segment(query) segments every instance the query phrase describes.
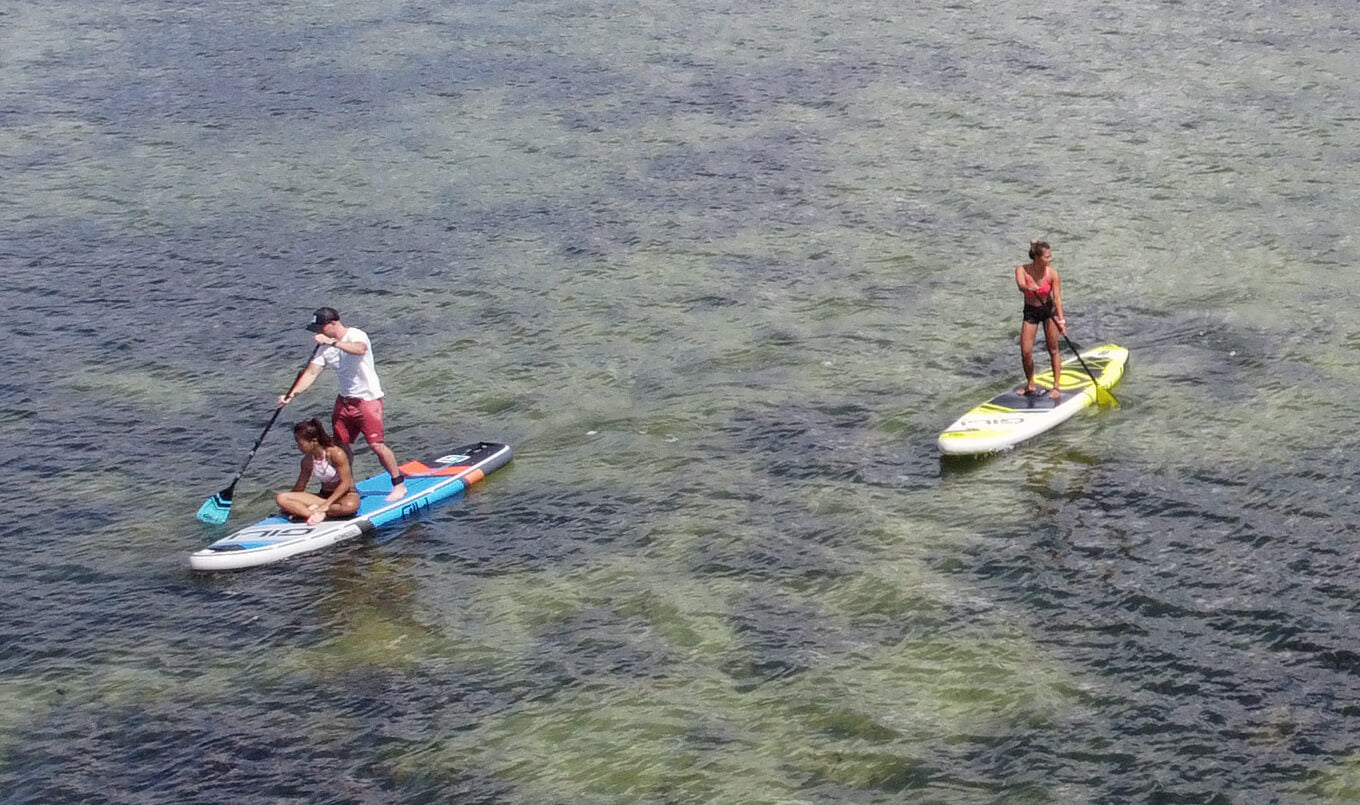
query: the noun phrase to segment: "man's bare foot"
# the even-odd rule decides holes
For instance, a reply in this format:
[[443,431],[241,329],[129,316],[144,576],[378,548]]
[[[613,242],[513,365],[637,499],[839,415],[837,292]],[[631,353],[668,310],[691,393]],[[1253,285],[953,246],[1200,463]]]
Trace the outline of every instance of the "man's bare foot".
[[1015,393],[1022,396],[1029,396],[1037,392],[1037,388],[1033,383],[1017,389]]
[[1061,398],[1061,391],[1055,386],[1050,392],[1050,396],[1052,400],[1057,400]]
[[394,502],[406,496],[407,492],[404,482],[401,482],[394,486],[390,493],[386,496],[385,500],[388,502]]

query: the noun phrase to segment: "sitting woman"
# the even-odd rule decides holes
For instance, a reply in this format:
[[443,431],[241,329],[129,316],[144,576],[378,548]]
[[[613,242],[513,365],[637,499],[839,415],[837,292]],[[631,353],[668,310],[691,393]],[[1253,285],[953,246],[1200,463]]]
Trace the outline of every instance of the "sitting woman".
[[[328,517],[334,518],[351,516],[358,510],[360,499],[351,474],[348,457],[343,449],[335,443],[318,418],[296,423],[294,430],[295,441],[302,454],[299,477],[292,490],[278,494],[275,499],[283,513],[306,521],[310,525],[318,524]],[[314,494],[306,491],[307,482],[314,479],[320,483],[320,493]]]

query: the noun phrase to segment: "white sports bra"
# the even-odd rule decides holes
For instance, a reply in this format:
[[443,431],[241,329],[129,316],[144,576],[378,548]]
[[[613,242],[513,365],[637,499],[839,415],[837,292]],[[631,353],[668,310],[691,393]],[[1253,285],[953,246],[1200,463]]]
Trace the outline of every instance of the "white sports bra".
[[338,471],[324,454],[320,458],[312,458],[311,473],[311,478],[320,483],[323,489],[332,489],[338,484],[340,479]]

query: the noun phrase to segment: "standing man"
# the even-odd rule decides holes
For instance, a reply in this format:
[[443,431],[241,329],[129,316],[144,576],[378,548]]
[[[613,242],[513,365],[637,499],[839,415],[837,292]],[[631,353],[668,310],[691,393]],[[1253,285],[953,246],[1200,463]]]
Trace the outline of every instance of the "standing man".
[[338,377],[339,391],[332,413],[332,428],[338,442],[352,461],[354,440],[361,433],[390,476],[393,488],[385,500],[394,501],[406,496],[404,477],[393,452],[384,442],[382,389],[375,369],[370,340],[363,330],[343,325],[338,312],[329,306],[316,309],[312,322],[304,328],[316,334],[314,340],[324,348],[315,356],[289,392],[278,399],[279,406],[287,404],[298,394],[308,389],[327,366],[334,369]]

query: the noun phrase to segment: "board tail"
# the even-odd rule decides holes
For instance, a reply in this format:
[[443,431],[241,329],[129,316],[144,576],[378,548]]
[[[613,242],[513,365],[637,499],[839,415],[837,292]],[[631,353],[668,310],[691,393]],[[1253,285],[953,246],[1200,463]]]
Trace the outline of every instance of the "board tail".
[[220,525],[226,522],[230,513],[232,502],[230,495],[219,492],[202,504],[197,513],[197,518],[202,522],[214,525]]
[[1086,373],[1094,389],[1094,399],[1098,405],[1111,404],[1115,406],[1119,405],[1118,401],[1109,389],[1102,386],[1097,375],[1093,374],[1086,364],[1081,351],[1064,333],[1062,337],[1069,348],[1074,354],[1078,362]]

